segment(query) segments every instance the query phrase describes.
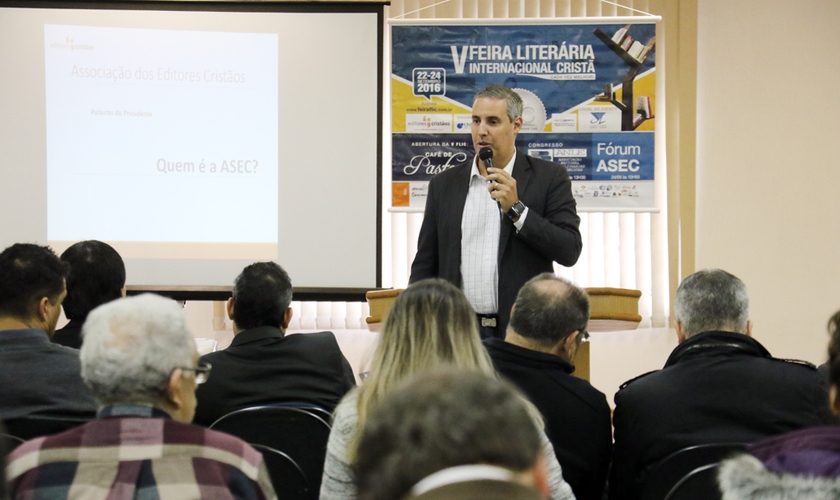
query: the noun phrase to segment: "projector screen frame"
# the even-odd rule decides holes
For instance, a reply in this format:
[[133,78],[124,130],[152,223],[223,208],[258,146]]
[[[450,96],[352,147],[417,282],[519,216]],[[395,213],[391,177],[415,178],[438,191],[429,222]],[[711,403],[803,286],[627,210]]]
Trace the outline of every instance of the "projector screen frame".
[[[383,175],[382,166],[384,86],[383,82],[384,18],[384,6],[391,3],[387,0],[371,1],[331,1],[327,2],[268,0],[264,1],[192,0],[95,1],[81,0],[0,0],[0,8],[103,10],[227,12],[272,13],[324,12],[329,13],[371,13],[377,16],[377,62],[376,157],[376,211],[374,215],[376,221],[375,268],[375,291],[382,288],[382,259]],[[231,286],[174,286],[128,285],[126,294],[133,295],[148,292],[160,294],[178,300],[225,300],[231,296]],[[364,301],[368,288],[336,287],[294,287],[294,300],[315,301]]]

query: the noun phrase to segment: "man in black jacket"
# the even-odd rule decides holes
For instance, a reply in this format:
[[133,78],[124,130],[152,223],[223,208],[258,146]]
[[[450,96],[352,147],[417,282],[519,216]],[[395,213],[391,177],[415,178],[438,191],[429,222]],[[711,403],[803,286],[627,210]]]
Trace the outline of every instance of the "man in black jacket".
[[524,392],[540,411],[546,420],[546,433],[552,443],[565,480],[569,483],[577,500],[601,500],[610,466],[612,443],[610,409],[605,396],[587,381],[573,376],[574,367],[572,363],[578,347],[587,334],[586,329],[589,317],[589,302],[585,291],[550,273],[543,273],[528,281],[517,295],[504,341],[493,338],[484,339],[484,343],[497,371]]
[[676,328],[679,342],[662,369],[639,377],[624,384],[615,397],[614,428],[615,445],[610,481],[610,499],[638,499],[649,472],[662,460],[675,451],[689,446],[713,443],[744,443],[806,427],[820,425],[828,421],[827,392],[822,378],[813,365],[805,362],[776,359],[758,342],[751,337],[752,327],[749,317],[749,302],[746,287],[740,279],[722,270],[702,270],[688,277],[679,285],[675,300]]
[[234,282],[233,296],[228,302],[228,315],[234,323],[234,339],[227,349],[205,355],[200,360],[212,364],[212,377],[196,391],[198,402],[194,422],[207,427],[226,413],[246,407],[283,402],[300,402],[314,404],[331,412],[339,401],[355,384],[353,372],[331,332],[290,335],[284,334],[292,317],[292,285],[288,274],[275,262],[260,262],[247,266]]

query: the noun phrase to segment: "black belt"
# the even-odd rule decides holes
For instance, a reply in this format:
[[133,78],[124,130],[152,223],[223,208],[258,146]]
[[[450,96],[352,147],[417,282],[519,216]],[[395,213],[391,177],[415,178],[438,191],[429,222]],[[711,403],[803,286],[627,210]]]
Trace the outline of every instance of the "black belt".
[[476,314],[479,326],[483,328],[495,328],[498,323],[498,314]]

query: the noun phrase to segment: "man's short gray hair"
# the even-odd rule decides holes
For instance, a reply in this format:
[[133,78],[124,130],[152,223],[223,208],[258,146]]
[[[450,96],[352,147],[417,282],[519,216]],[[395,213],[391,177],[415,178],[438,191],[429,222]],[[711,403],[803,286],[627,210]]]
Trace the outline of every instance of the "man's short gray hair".
[[703,332],[716,330],[745,333],[749,317],[749,299],[745,285],[738,277],[719,269],[698,271],[684,279],[678,288],[675,299],[675,312],[677,320],[681,323],[687,337]]
[[182,307],[173,300],[150,294],[144,294],[139,296],[117,300],[98,307],[91,312],[83,327],[83,342],[80,353],[83,379],[100,405],[123,403],[148,404],[153,405],[160,401],[173,368],[193,366],[196,349],[193,338],[187,331]]
[[511,122],[522,115],[524,106],[521,97],[513,90],[505,86],[496,84],[492,84],[479,91],[475,96],[473,102],[481,98],[487,98],[505,100],[507,104],[507,116]]

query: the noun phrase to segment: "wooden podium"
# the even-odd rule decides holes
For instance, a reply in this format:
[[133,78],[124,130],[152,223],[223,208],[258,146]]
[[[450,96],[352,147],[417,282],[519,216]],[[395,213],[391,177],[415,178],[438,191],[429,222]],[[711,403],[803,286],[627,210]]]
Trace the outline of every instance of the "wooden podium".
[[[589,332],[599,332],[636,329],[642,318],[638,313],[638,303],[642,291],[629,289],[613,288],[586,288],[590,302],[590,318],[588,328]],[[366,298],[370,307],[370,316],[365,319],[369,329],[375,332],[380,330],[394,301],[403,290],[402,288],[366,292]],[[584,342],[580,347],[575,357],[575,375],[588,380],[590,376],[590,342]]]

